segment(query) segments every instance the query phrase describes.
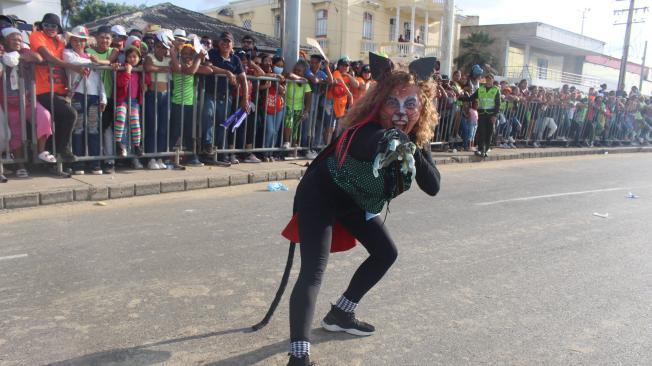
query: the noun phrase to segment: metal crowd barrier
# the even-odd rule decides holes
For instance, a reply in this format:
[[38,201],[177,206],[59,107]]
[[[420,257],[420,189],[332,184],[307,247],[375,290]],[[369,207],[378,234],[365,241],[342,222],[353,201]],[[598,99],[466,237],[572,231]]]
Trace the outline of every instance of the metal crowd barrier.
[[[157,82],[152,82],[149,90],[145,83],[145,72],[141,66],[132,69],[140,75],[140,92],[138,96],[144,103],[136,105],[128,101],[122,140],[127,152],[126,156],[117,156],[115,150],[117,95],[117,72],[112,67],[94,65],[88,67],[97,72],[109,72],[112,76],[112,94],[107,96],[108,104],[103,112],[99,107],[99,102],[88,103],[100,92],[89,91],[85,82],[81,99],[71,91],[67,97],[70,104],[82,104],[76,121],[63,121],[73,125],[73,131],[82,129],[82,151],[75,151],[76,162],[100,161],[113,161],[117,159],[168,158],[179,164],[181,156],[202,154],[216,160],[220,154],[247,153],[281,154],[295,158],[299,153],[324,147],[326,139],[324,134],[332,120],[332,108],[325,97],[326,87],[319,93],[312,93],[312,101],[309,106],[304,103],[291,103],[298,106],[291,111],[288,106],[289,99],[298,95],[297,87],[290,88],[292,95],[283,95],[282,89],[292,84],[301,85],[307,82],[286,79],[282,82],[277,78],[247,76],[251,89],[250,113],[237,128],[225,128],[222,123],[240,108],[241,96],[239,87],[217,89],[220,82],[229,84],[225,75],[195,75],[194,79],[198,87],[193,87],[192,113],[183,110],[190,107],[173,103],[174,87],[181,89],[180,102],[184,101],[184,85],[174,86],[171,73],[167,74],[167,95],[159,93]],[[19,110],[21,137],[21,150],[10,151],[9,143],[12,130],[17,124],[9,124],[7,110],[10,103],[14,102],[7,94],[6,72],[2,76],[3,97],[0,118],[0,176],[4,173],[4,164],[28,163],[42,164],[37,158],[35,118],[37,101],[34,93],[25,90],[35,90],[34,77],[22,78],[26,74],[22,71],[20,79],[19,104]],[[45,107],[50,111],[52,133],[47,150],[56,155],[57,116],[52,105],[55,96],[51,71],[50,73],[50,105]],[[139,109],[139,122],[141,130],[141,146],[143,153],[137,155],[133,144],[129,118],[134,107]],[[267,113],[267,101],[271,94],[283,97],[283,103],[275,114]],[[289,112],[296,126],[289,135],[284,131],[286,116]],[[59,173],[63,174],[63,162],[59,158],[56,165]],[[213,90],[206,90],[208,78],[213,78]],[[74,90],[73,80],[68,80],[69,89]],[[304,118],[304,110],[310,107],[310,114]],[[32,123],[27,123],[25,115],[30,115]],[[99,142],[100,147],[91,148],[91,144]],[[131,96],[131,82],[126,95]],[[26,94],[31,99],[30,103],[25,103]],[[154,106],[146,106],[153,99]],[[25,79],[32,81],[26,86]],[[147,116],[153,111],[154,117]],[[182,76],[181,82],[187,82]],[[188,117],[191,121],[188,127]]]
[[[102,161],[148,158],[169,159],[178,165],[182,156],[205,156],[204,162],[210,163],[227,154],[257,153],[265,156],[282,155],[292,158],[312,150],[318,151],[326,145],[337,126],[331,102],[326,97],[328,87],[322,84],[314,91],[309,105],[300,102],[293,108],[298,86],[307,82],[269,77],[247,77],[251,87],[250,113],[238,125],[237,121],[224,128],[223,123],[239,109],[242,98],[240,87],[217,88],[221,84],[230,85],[225,75],[195,75],[193,79],[193,106],[183,104],[186,78],[180,77],[181,85],[174,85],[172,73],[166,73],[167,91],[159,91],[159,82],[152,82],[150,90],[145,84],[146,74],[142,67],[133,68],[140,76],[140,92],[138,96],[144,105],[128,103],[122,141],[127,151],[126,156],[117,156],[115,150],[117,128],[114,122],[117,108],[117,71],[109,66],[90,66],[95,72],[112,73],[112,91],[104,111],[94,102],[97,92],[89,91],[84,82],[83,94],[74,98],[73,102],[82,113],[75,121],[53,122],[50,153],[56,154],[56,125],[73,124],[73,134],[83,129],[81,148],[78,140],[75,153],[77,162]],[[509,102],[501,111],[501,122],[497,124],[494,145],[510,140],[527,146],[537,143],[591,143],[597,140],[610,144],[627,142],[642,135],[641,128],[649,133],[649,127],[640,127],[633,119],[633,113],[622,111],[607,113],[600,111],[573,114],[570,106],[557,103],[546,104],[534,101]],[[30,68],[23,68],[18,81],[18,97],[7,96],[7,72],[2,74],[3,99],[0,104],[0,179],[4,179],[4,164],[42,164],[37,158],[36,113],[36,101],[34,77],[24,77]],[[435,100],[440,119],[431,144],[436,147],[453,147],[460,143],[461,103],[449,98]],[[129,118],[134,107],[139,109],[141,153],[136,154]],[[19,123],[9,121],[9,108],[18,110]],[[268,103],[275,96],[283,96],[284,104]],[[58,121],[51,104],[49,109],[51,121]],[[59,158],[56,166],[59,173],[64,175],[62,162]],[[50,104],[55,98],[51,73]],[[291,129],[286,129],[286,121],[294,123]],[[292,96],[286,92],[293,83]],[[178,105],[172,101],[180,98],[182,104]],[[10,148],[13,134],[15,149]],[[131,96],[131,82],[126,93]]]

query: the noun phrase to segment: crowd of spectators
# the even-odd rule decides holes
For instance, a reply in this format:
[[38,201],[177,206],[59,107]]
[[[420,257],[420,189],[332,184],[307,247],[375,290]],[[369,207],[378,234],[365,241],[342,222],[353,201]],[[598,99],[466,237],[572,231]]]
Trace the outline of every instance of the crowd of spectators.
[[[231,33],[223,32],[216,38],[188,34],[182,29],[168,30],[162,29],[149,33],[136,29],[128,31],[121,25],[101,26],[91,33],[81,25],[64,32],[59,17],[53,14],[47,14],[32,27],[6,16],[0,18],[0,51],[6,91],[7,111],[0,111],[8,117],[7,128],[0,128],[0,151],[5,159],[16,161],[16,176],[23,178],[30,176],[23,161],[25,152],[23,131],[35,127],[38,141],[38,159],[45,163],[64,162],[73,174],[105,174],[114,172],[116,161],[112,158],[101,160],[92,157],[116,157],[137,169],[177,169],[209,163],[221,166],[283,159],[289,150],[299,147],[317,147],[329,143],[338,121],[352,104],[364,95],[373,83],[369,66],[343,58],[333,64],[320,55],[302,55],[291,71],[285,70],[285,60],[278,54],[259,52],[252,36],[243,36],[238,47]],[[29,103],[20,111],[18,76],[28,81],[24,85],[28,103],[35,94],[36,123],[32,123]],[[224,127],[238,112],[247,113],[243,122]],[[176,150],[188,152],[179,165],[170,155]],[[309,159],[317,155],[315,149],[301,149]],[[35,82],[33,91],[29,86],[31,76]],[[26,120],[27,126],[21,126],[21,114]]]
[[[26,153],[34,152],[34,159],[47,164],[63,162],[72,174],[112,174],[117,163],[125,163],[136,169],[178,169],[206,164],[229,166],[233,164],[271,162],[299,151],[308,158],[314,158],[319,148],[329,144],[341,118],[374,84],[370,66],[344,57],[333,63],[319,54],[308,55],[302,52],[292,70],[285,70],[285,60],[280,55],[258,51],[254,37],[244,36],[237,44],[231,32],[223,32],[216,38],[203,35],[188,34],[182,29],[147,32],[137,29],[127,30],[121,25],[101,26],[91,33],[82,25],[64,32],[58,15],[48,14],[32,26],[8,16],[0,16],[0,74],[4,83],[0,91],[0,124],[0,152],[6,161],[14,161],[15,177],[28,178]],[[495,123],[495,144],[506,149],[524,141],[534,146],[560,141],[586,146],[611,143],[648,143],[652,118],[652,102],[633,87],[629,94],[607,91],[606,85],[586,93],[567,85],[555,90],[530,85],[523,79],[514,86],[505,81],[494,82],[500,90],[500,112]],[[482,69],[476,65],[467,74],[456,70],[451,77],[436,74],[440,123],[433,140],[446,142],[451,148],[474,150],[474,138],[478,123],[477,102],[468,98],[486,80]],[[25,141],[35,139],[34,150],[26,148]],[[183,152],[181,159],[175,159],[175,152]],[[23,90],[26,97],[22,104],[20,94]]]
[[[574,146],[583,147],[618,145],[646,145],[652,142],[652,98],[642,95],[634,85],[629,92],[610,90],[603,83],[598,89],[591,87],[586,93],[576,87],[565,84],[558,88],[547,88],[530,84],[524,79],[511,85],[507,80],[493,82],[494,86],[499,88],[501,101],[495,127],[494,144],[502,148],[516,148],[518,144],[536,147],[547,145]],[[478,118],[476,104],[461,101],[480,87],[484,79],[482,69],[476,64],[467,75],[458,70],[454,72],[450,80],[446,75],[438,76],[440,87],[440,94],[447,96],[439,99],[439,108],[441,120],[436,139],[448,142],[451,147],[460,147],[464,150],[475,151],[474,141]]]

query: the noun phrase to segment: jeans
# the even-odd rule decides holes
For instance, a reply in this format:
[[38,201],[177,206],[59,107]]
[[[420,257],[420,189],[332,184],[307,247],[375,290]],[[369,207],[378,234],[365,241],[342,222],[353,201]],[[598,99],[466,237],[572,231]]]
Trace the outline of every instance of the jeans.
[[168,141],[167,137],[168,133],[168,106],[169,96],[168,92],[161,92],[147,91],[145,94],[145,114],[143,130],[145,142],[145,153],[166,152]]
[[183,105],[172,103],[171,106],[170,131],[169,136],[170,136],[169,145],[172,148],[179,145],[181,151],[188,151],[192,149],[193,135],[193,105]]
[[541,117],[536,121],[535,129],[536,133],[535,136],[535,141],[539,141],[543,139],[543,134],[546,128],[548,128],[547,139],[553,136],[557,129],[557,126],[553,118],[549,117]]
[[478,124],[469,120],[462,115],[460,127],[461,137],[463,141],[463,145],[464,149],[468,149],[475,136]]
[[264,148],[270,148],[274,146],[279,134],[281,125],[283,124],[283,119],[285,111],[283,107],[280,111],[275,114],[265,114],[265,125]]
[[[75,93],[72,100],[72,106],[77,112],[77,118],[73,127],[72,142],[73,153],[77,156],[86,156],[86,147],[88,147],[88,156],[100,156],[100,122],[99,99],[98,95],[87,95],[86,101],[83,94],[79,93]],[[94,160],[89,163],[92,169],[100,169],[100,160]],[[83,169],[84,162],[77,162],[73,164],[73,169]],[[88,141],[88,146],[85,145]]]
[[[225,133],[225,128],[220,125],[231,115],[232,100],[224,97],[215,97],[210,95],[206,95],[204,101],[204,105],[202,113],[202,142],[204,146],[216,146],[222,150],[227,144],[224,139]],[[216,127],[218,135],[214,137],[214,131]]]

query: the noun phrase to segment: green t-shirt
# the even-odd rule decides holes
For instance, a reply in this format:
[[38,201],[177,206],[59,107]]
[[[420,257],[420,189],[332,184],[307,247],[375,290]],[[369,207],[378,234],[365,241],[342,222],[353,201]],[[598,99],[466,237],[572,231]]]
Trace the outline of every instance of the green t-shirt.
[[[101,71],[101,79],[103,83],[105,91],[107,98],[113,98],[113,72],[109,70]],[[103,60],[107,60],[112,53],[114,48],[109,47],[104,53],[100,53],[90,47],[85,50],[90,55],[95,55],[98,59]]]
[[292,82],[288,82],[286,90],[286,104],[288,109],[296,111],[304,109],[304,98],[305,94],[312,91],[309,83],[299,84]]
[[173,87],[172,92],[172,103],[180,105],[193,105],[194,95],[194,75],[185,74],[179,73],[173,73],[172,76]]

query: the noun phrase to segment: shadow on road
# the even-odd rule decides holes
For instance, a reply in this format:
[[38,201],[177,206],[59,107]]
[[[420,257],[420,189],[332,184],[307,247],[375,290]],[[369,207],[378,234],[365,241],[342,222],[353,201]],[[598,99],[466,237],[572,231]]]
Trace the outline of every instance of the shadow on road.
[[[289,339],[287,339],[282,341],[274,343],[246,353],[231,357],[227,359],[217,361],[204,365],[207,366],[237,366],[254,364],[280,353],[288,353]],[[345,341],[355,339],[359,339],[360,337],[355,336],[344,333],[334,333],[325,331],[320,327],[312,330],[311,345],[334,341]]]
[[128,348],[115,349],[104,351],[82,356],[72,359],[47,364],[47,366],[99,366],[103,365],[122,366],[145,366],[164,362],[171,357],[171,353],[167,351],[146,350],[147,348],[213,337],[224,335],[250,331],[251,327],[212,332],[191,336],[161,341]]
[[[146,366],[166,362],[172,355],[169,351],[146,350],[148,348],[160,346],[237,333],[253,333],[250,327],[243,328],[231,329],[166,340],[128,348],[121,348],[98,352],[66,360],[47,364],[47,366],[100,366],[104,365],[121,366]],[[205,366],[220,366],[249,365],[266,359],[280,353],[287,353],[290,340],[286,339],[260,348],[252,351],[208,364]],[[333,333],[327,332],[321,328],[316,328],[311,331],[313,335],[311,343],[316,344],[334,341],[344,341],[360,338],[344,333]]]

